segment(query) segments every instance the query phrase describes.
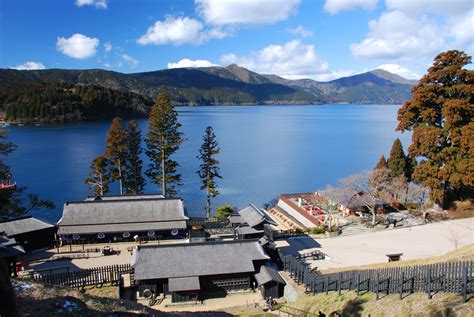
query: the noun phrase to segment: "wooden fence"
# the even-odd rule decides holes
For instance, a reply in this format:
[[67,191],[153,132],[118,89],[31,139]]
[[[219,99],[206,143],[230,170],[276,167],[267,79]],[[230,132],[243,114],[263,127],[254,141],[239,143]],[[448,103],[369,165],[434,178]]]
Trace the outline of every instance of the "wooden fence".
[[322,275],[311,271],[309,265],[289,255],[282,257],[284,268],[296,282],[304,285],[306,292],[315,294],[332,291],[353,290],[358,294],[369,291],[375,293],[378,300],[381,295],[398,294],[401,300],[407,295],[416,292],[426,292],[430,299],[438,292],[448,292],[461,294],[466,303],[469,294],[474,293],[474,261],[447,262],[434,264],[367,270],[356,270]]
[[32,273],[31,277],[35,280],[37,280],[47,284],[57,285],[73,287],[81,287],[89,285],[101,285],[105,283],[118,283],[121,279],[121,274],[133,274],[130,264],[106,266],[80,270],[48,274],[37,273]]

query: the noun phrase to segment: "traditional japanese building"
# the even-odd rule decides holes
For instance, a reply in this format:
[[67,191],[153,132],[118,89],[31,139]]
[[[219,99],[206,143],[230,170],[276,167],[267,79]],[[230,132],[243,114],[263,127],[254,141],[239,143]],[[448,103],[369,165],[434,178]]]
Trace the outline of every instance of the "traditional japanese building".
[[25,250],[31,250],[43,248],[51,246],[54,242],[54,238],[57,228],[53,225],[38,219],[31,216],[27,216],[19,218],[3,221],[0,222],[0,232],[4,232],[9,237],[15,239],[17,243],[24,247]]
[[171,295],[172,302],[181,302],[201,300],[208,294],[225,296],[228,292],[251,290],[254,286],[254,275],[269,258],[265,253],[258,241],[254,240],[231,240],[225,241],[201,243],[141,246],[136,249],[132,261],[132,266],[134,270],[134,279],[138,282],[139,296],[144,297],[150,297],[160,294]]
[[265,226],[272,225],[277,226],[277,223],[268,215],[263,211],[258,208],[253,204],[249,204],[247,207],[239,211],[238,213],[245,223],[239,225],[235,228],[235,232],[238,239],[250,239],[261,238],[264,234]]
[[284,288],[286,283],[282,277],[276,269],[266,266],[262,266],[257,274],[255,274],[255,278],[258,284],[258,287],[261,293],[262,297],[266,299],[270,297],[274,298],[278,298],[283,297],[284,293]]
[[84,201],[66,202],[64,205],[62,218],[58,222],[58,234],[66,241],[74,240],[79,241],[101,241],[108,242],[124,240],[128,241],[137,236],[143,239],[160,237],[161,238],[183,238],[186,234],[187,218],[182,199],[176,198],[150,197],[150,195],[142,195],[140,196],[118,196],[94,198],[93,200],[88,199]]

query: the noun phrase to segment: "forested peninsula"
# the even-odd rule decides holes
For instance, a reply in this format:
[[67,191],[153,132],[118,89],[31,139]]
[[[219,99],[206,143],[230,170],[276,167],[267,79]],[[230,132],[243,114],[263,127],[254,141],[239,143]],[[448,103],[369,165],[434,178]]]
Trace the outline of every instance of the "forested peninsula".
[[37,83],[0,86],[0,105],[4,121],[16,123],[49,122],[67,122],[108,119],[115,116],[132,117],[141,117],[147,115],[153,102],[150,98],[131,92],[92,85],[56,83],[42,83]]

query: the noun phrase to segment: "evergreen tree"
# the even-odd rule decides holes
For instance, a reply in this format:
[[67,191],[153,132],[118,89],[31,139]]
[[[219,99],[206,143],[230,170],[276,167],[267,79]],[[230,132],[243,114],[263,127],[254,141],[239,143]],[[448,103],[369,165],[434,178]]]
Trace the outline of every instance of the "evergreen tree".
[[379,160],[374,168],[374,170],[380,169],[383,168],[388,168],[386,159],[385,158],[383,154],[379,159]]
[[126,146],[125,159],[124,182],[125,192],[128,194],[142,194],[144,189],[145,183],[144,177],[142,175],[142,161],[140,158],[140,154],[143,152],[141,144],[141,132],[139,129],[135,120],[130,121],[126,130]]
[[474,71],[463,68],[471,63],[471,56],[456,50],[450,50],[437,55],[432,66],[413,89],[413,96],[411,100],[405,102],[398,112],[398,131],[413,131],[412,138],[412,143],[409,148],[409,156],[420,159],[413,172],[413,179],[421,182],[430,189],[430,198],[434,201],[446,206],[454,199],[472,199],[474,191],[474,162],[472,158],[472,152],[474,136],[474,125],[473,121],[474,109]]
[[92,191],[94,195],[102,196],[108,193],[109,191],[110,176],[108,172],[109,163],[108,159],[104,156],[99,156],[92,161],[90,165],[90,177],[83,181],[90,186],[89,187]]
[[105,156],[110,162],[110,175],[113,180],[118,180],[120,187],[120,195],[124,194],[123,193],[123,170],[125,161],[126,149],[126,135],[124,127],[123,129],[122,121],[120,117],[116,117],[112,120],[112,124],[108,132],[106,142],[106,149]]
[[391,150],[390,155],[387,161],[387,166],[390,172],[390,176],[392,179],[403,176],[407,179],[409,174],[409,163],[403,149],[402,143],[398,137],[393,143]]
[[179,130],[181,126],[177,119],[177,113],[167,95],[162,91],[158,96],[150,112],[149,119],[149,127],[146,140],[147,148],[146,153],[150,159],[150,163],[145,174],[156,184],[161,187],[162,193],[165,197],[175,195],[177,192],[176,186],[181,184],[181,176],[176,170],[179,164],[170,158],[179,148],[180,144],[184,141],[182,134]]
[[203,138],[203,143],[199,151],[199,156],[196,157],[202,161],[200,168],[197,173],[201,179],[201,190],[206,190],[206,204],[205,208],[208,219],[210,217],[211,209],[211,198],[216,197],[219,193],[215,179],[216,178],[222,178],[219,172],[219,161],[214,157],[221,151],[212,127],[208,126],[205,130],[205,134]]

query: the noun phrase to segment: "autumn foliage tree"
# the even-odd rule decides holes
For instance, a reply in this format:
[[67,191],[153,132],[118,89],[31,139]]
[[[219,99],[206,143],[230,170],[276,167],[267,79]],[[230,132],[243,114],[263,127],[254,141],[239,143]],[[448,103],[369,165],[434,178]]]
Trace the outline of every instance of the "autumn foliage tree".
[[179,129],[182,125],[178,122],[177,113],[166,93],[161,92],[151,110],[149,117],[149,127],[146,140],[147,148],[146,153],[150,159],[150,163],[145,174],[156,184],[161,187],[163,196],[172,196],[176,194],[177,190],[176,186],[181,184],[181,176],[177,171],[178,163],[172,159],[172,155],[178,150],[180,145],[184,140]]
[[474,109],[474,71],[463,68],[471,62],[471,56],[455,49],[438,54],[435,58],[433,64],[413,89],[413,98],[405,102],[398,112],[398,131],[413,131],[412,138],[412,143],[409,147],[409,156],[418,158],[419,162],[413,170],[413,179],[421,182],[430,189],[430,198],[434,201],[446,206],[453,200],[472,198],[474,182],[474,123],[473,119]]
[[109,163],[108,159],[104,156],[98,156],[91,162],[90,167],[90,176],[84,181],[89,187],[93,194],[102,196],[108,193],[109,189],[110,177],[108,169]]

